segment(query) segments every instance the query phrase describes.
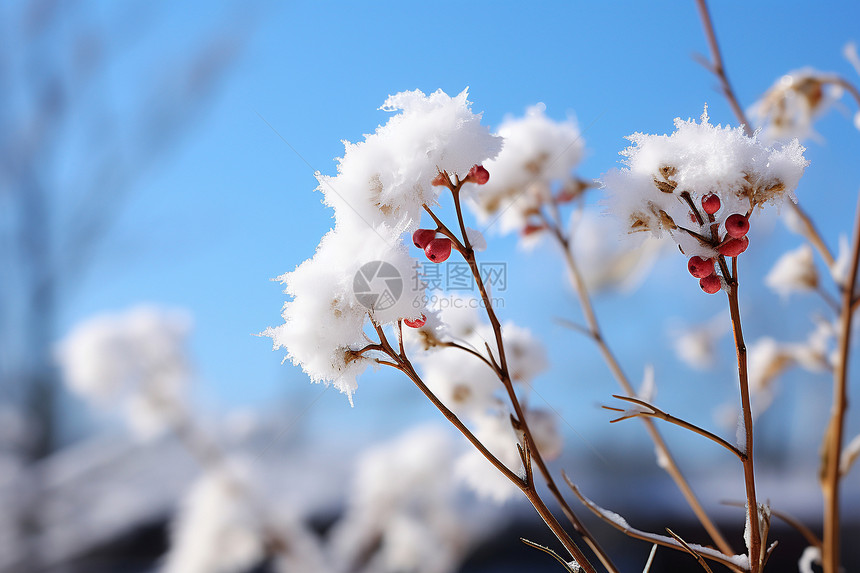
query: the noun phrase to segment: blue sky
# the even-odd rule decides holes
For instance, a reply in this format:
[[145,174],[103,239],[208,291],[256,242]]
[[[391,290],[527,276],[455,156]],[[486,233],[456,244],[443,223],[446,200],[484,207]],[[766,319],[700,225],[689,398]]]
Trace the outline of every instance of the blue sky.
[[[490,127],[538,102],[545,102],[548,115],[561,120],[572,113],[578,119],[588,150],[578,175],[591,179],[617,165],[625,136],[634,132],[669,133],[674,117],[698,117],[706,102],[713,122],[736,123],[712,76],[693,59],[708,50],[694,2],[544,2],[525,7],[520,3],[287,2],[258,5],[243,51],[193,128],[160,162],[141,175],[86,278],[68,297],[60,325],[63,331],[91,314],[148,302],[190,309],[195,319],[193,350],[201,378],[195,391],[200,402],[214,409],[282,407],[292,416],[313,404],[301,420],[312,428],[357,435],[373,434],[435,415],[405,379],[383,372],[362,377],[353,410],[343,396],[310,384],[298,368],[280,364],[281,352],[271,352],[271,342],[251,335],[279,322],[284,296],[271,280],[308,258],[333,221],[315,189],[314,170],[332,174],[344,140],[355,141],[388,119],[378,108],[389,94],[411,89],[457,93],[468,86],[473,107]],[[733,398],[731,348],[724,347],[726,366],[710,376],[694,374],[672,358],[665,325],[672,320],[690,324],[710,318],[726,306],[724,297],[706,297],[686,275],[683,256],[666,258],[639,291],[628,297],[602,296],[597,303],[608,336],[634,380],[647,362],[656,364],[661,403],[710,427],[712,408],[719,401]],[[859,80],[841,54],[843,45],[856,37],[860,6],[846,1],[823,7],[804,2],[715,2],[711,8],[728,71],[745,107],[784,73],[807,65]],[[548,344],[553,368],[536,387],[590,443],[604,439],[607,415],[595,407],[617,389],[588,341],[552,323],[552,318],[580,316],[551,250],[528,254],[517,250],[515,238],[491,236],[486,260],[507,260],[510,283],[502,315],[532,328]],[[827,141],[808,145],[812,163],[797,192],[832,246],[850,228],[860,171],[856,158],[860,136],[849,120],[856,106],[846,98],[817,125]],[[213,30],[228,28],[239,11],[218,14],[211,3],[185,1],[153,13],[153,30],[127,51],[120,52],[105,81],[120,107],[131,95],[127,87]],[[781,252],[800,243],[777,223],[763,219],[753,244],[740,269],[759,277],[746,293],[749,337],[765,333],[772,325],[804,327],[818,302],[807,296],[782,304],[772,296],[758,304],[760,277]],[[766,430],[777,436],[792,429],[777,420]],[[827,382],[819,380],[812,390],[826,397]]]

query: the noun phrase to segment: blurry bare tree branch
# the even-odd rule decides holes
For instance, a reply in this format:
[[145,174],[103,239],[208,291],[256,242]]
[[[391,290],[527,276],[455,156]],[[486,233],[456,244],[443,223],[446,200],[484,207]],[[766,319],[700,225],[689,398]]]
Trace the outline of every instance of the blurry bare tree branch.
[[[100,5],[82,1],[35,0],[0,4],[0,409],[5,416],[13,414],[25,427],[16,433],[0,432],[0,453],[18,458],[24,466],[47,455],[57,447],[58,384],[52,361],[52,346],[56,338],[57,318],[73,287],[83,278],[115,221],[135,181],[167,154],[197,121],[249,34],[252,10],[243,9],[243,18],[222,18],[213,31],[190,36],[195,48],[170,53],[165,45],[143,62],[134,50],[149,37],[161,14],[146,2]],[[135,66],[117,75],[117,66]],[[134,77],[134,86],[116,79]],[[23,520],[33,528],[32,518]]]

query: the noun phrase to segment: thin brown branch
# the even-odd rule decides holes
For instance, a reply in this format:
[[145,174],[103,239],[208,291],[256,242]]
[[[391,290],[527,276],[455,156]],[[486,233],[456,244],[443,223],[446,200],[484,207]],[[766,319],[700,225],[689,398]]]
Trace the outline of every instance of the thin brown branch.
[[[608,571],[614,573],[618,571],[605,551],[576,515],[560,491],[537,446],[527,421],[524,410],[516,393],[509,373],[502,334],[501,324],[495,312],[483,278],[480,273],[474,251],[468,243],[460,202],[460,189],[462,184],[459,180],[452,190],[452,195],[460,229],[466,244],[460,251],[469,266],[479,291],[487,317],[493,330],[498,361],[493,360],[497,365],[497,374],[508,396],[516,418],[520,425],[523,433],[525,444],[529,449],[531,458],[537,466],[548,488],[561,507],[565,515],[574,528]],[[540,500],[536,490],[531,492],[523,490],[533,505]],[[581,565],[591,567],[576,555],[572,555]],[[555,527],[545,518],[548,526]],[[494,356],[487,345],[488,354]]]
[[436,346],[454,348],[461,350],[479,359],[494,371],[497,369],[496,365],[474,349],[454,341],[444,341],[442,342],[436,343]]
[[711,55],[711,59],[709,69],[719,80],[723,92],[739,122],[743,125],[744,132],[749,136],[753,135],[752,129],[727,76],[720,51],[715,32],[709,12],[706,0],[697,0],[697,5],[703,25],[705,34],[707,39]]
[[678,535],[668,528],[666,528],[667,533],[673,538],[680,543],[685,550],[695,558],[703,569],[708,573],[714,573],[711,569],[707,564],[701,555],[697,552],[686,542]]
[[[425,396],[466,439],[503,475],[521,490],[553,533],[565,547],[570,554],[582,567],[588,573],[596,573],[596,571],[570,536],[564,529],[540,497],[532,480],[525,480],[509,468],[488,450],[484,445],[446,405],[429,389],[415,369],[406,355],[397,353],[389,342],[382,327],[371,318],[371,322],[380,339],[379,345],[394,363],[394,367],[406,374]],[[531,475],[527,470],[527,476]]]
[[592,331],[587,327],[566,319],[559,318],[555,321],[560,325],[579,332],[593,339],[594,337]]
[[[632,527],[622,517],[599,506],[591,500],[584,496],[575,484],[570,481],[564,471],[562,474],[568,485],[580,501],[598,517],[608,524],[622,532],[629,537],[681,551],[687,550],[674,538],[643,531]],[[689,547],[693,548],[706,559],[719,563],[736,572],[745,572],[750,570],[739,564],[736,557],[729,556],[714,549],[690,543]]]
[[804,228],[803,235],[812,245],[820,255],[825,262],[828,268],[832,268],[835,263],[835,259],[809,215],[803,210],[799,204],[789,201],[789,205],[794,211],[802,223]]
[[847,383],[851,329],[854,315],[852,307],[857,278],[858,266],[860,262],[860,198],[858,203],[851,256],[851,266],[845,287],[842,293],[842,307],[836,367],[834,374],[833,404],[827,431],[822,445],[823,459],[821,478],[821,484],[824,501],[824,523],[822,557],[823,573],[838,573],[840,561],[840,464],[844,434],[845,414],[847,409],[848,391]]
[[520,538],[521,541],[532,548],[537,549],[551,556],[563,566],[568,573],[575,573],[575,570],[571,568],[568,562],[566,561],[556,552],[550,548],[531,541],[524,538]]
[[[628,396],[635,397],[636,393],[614,354],[604,338],[583,277],[571,252],[569,239],[561,228],[544,216],[545,221],[563,252],[566,264],[571,275],[583,314],[588,328],[587,333],[594,341],[613,376]],[[714,543],[723,553],[732,554],[733,550],[720,531],[707,514],[679,467],[661,434],[652,420],[645,418],[641,418],[661,460],[661,465],[673,480],[688,504]]]
[[815,290],[824,301],[835,313],[839,314],[841,311],[841,306],[820,284],[816,286]]
[[613,398],[629,402],[642,407],[650,409],[652,411],[634,410],[623,410],[611,407],[603,406],[605,409],[624,413],[624,415],[611,421],[613,423],[636,417],[643,416],[658,418],[691,431],[704,437],[712,441],[725,448],[742,460],[746,457],[739,449],[722,438],[705,429],[669,414],[647,402],[642,400],[626,396],[618,395],[613,395]]
[[747,353],[742,331],[738,294],[738,275],[737,260],[735,256],[732,260],[732,280],[729,284],[728,299],[737,357],[739,384],[745,439],[743,466],[745,487],[746,491],[750,536],[750,566],[752,573],[757,573],[761,570],[762,542],[759,524],[759,509],[756,496],[753,447],[753,426],[747,363]]
[[[798,520],[783,512],[771,509],[771,514],[784,522],[802,535],[810,545],[820,548],[822,547],[822,541],[815,534],[815,533]],[[722,504],[742,508],[746,508],[744,503],[723,501]]]

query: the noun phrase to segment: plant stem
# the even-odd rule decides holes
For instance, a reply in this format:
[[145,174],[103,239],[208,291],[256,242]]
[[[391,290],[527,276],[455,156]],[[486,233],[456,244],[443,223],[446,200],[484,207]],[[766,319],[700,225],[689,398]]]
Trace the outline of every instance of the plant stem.
[[650,409],[651,411],[640,410],[636,411],[629,411],[614,407],[602,406],[605,409],[622,413],[622,416],[609,422],[614,423],[637,417],[649,417],[658,418],[698,434],[714,442],[728,450],[742,460],[744,455],[739,449],[722,438],[713,433],[687,421],[667,413],[653,405],[645,401],[630,397],[618,395],[613,395],[614,398],[624,401],[632,403],[638,406]]
[[[558,223],[545,218],[546,223],[558,242],[565,256],[565,260],[572,277],[582,311],[589,329],[588,333],[598,347],[611,373],[628,396],[636,398],[636,392],[604,338],[598,321],[584,280],[571,252],[569,239],[562,230]],[[678,466],[661,434],[652,420],[641,418],[651,439],[659,453],[665,470],[671,477],[700,522],[712,540],[723,553],[730,555],[734,553],[731,547],[704,509]]]
[[[632,538],[678,550],[687,551],[677,539],[655,534],[637,529],[629,525],[626,520],[614,518],[619,516],[610,513],[583,495],[576,485],[571,482],[563,472],[567,484],[582,503],[598,517],[604,521]],[[692,547],[705,558],[718,562],[733,571],[743,573],[747,570],[733,561],[730,555],[723,554],[715,549],[698,546]]]
[[823,455],[823,466],[821,476],[821,484],[824,501],[824,522],[822,560],[824,573],[838,573],[840,560],[840,513],[839,509],[840,489],[840,463],[844,430],[845,413],[847,408],[847,381],[851,328],[853,316],[853,295],[856,285],[858,266],[860,259],[860,201],[858,201],[858,210],[856,216],[852,252],[851,267],[845,287],[842,292],[842,303],[838,352],[834,374],[833,404],[830,419],[822,447]]
[[[537,466],[545,481],[548,488],[561,507],[569,521],[598,558],[603,566],[611,573],[617,573],[617,569],[601,546],[576,515],[561,493],[538,448],[528,424],[524,411],[515,390],[509,373],[500,321],[496,314],[479,269],[474,251],[467,236],[460,200],[460,189],[463,183],[458,181],[451,190],[463,243],[462,255],[468,264],[481,296],[487,316],[493,329],[498,357],[497,374],[505,389],[510,401],[532,459]],[[541,516],[553,530],[553,524],[542,514]],[[533,495],[540,499],[536,491]],[[527,498],[531,494],[526,492]]]
[[386,354],[396,362],[396,367],[409,377],[412,381],[431,402],[494,467],[521,490],[556,537],[586,573],[597,573],[584,554],[554,516],[540,497],[534,485],[533,481],[524,479],[511,470],[486,448],[483,444],[465,425],[426,385],[409,360],[405,353],[401,354],[395,351],[388,341],[382,328],[374,322],[374,327],[380,337],[380,344]]
[[726,277],[729,286],[728,299],[737,357],[739,383],[745,438],[743,464],[745,486],[746,492],[750,537],[749,555],[751,572],[756,573],[761,570],[762,550],[762,541],[759,523],[755,484],[753,444],[753,427],[747,363],[747,353],[742,331],[738,295],[738,278],[737,260],[735,256],[732,260],[732,273],[730,278]]
[[743,126],[744,131],[747,136],[753,136],[753,132],[742,108],[728,78],[725,70],[716,36],[707,5],[706,0],[697,0],[697,6],[699,10],[711,54],[710,70],[716,75],[720,82],[724,94],[737,118]]
[[809,216],[799,205],[793,202],[789,202],[789,206],[793,209],[803,224],[805,231],[804,235],[818,252],[830,269],[835,263],[835,259]]

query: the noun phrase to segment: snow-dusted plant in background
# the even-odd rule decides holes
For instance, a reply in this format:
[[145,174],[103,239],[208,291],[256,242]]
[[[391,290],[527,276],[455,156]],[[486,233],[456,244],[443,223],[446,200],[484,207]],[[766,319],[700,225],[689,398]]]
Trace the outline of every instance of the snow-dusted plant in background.
[[185,415],[185,400],[192,375],[187,357],[186,342],[191,326],[190,316],[183,311],[161,309],[153,306],[139,306],[120,313],[95,316],[76,326],[57,347],[57,358],[67,383],[73,391],[97,406],[113,408],[118,401],[123,405],[123,418],[137,434],[143,437],[152,437],[181,421]]

